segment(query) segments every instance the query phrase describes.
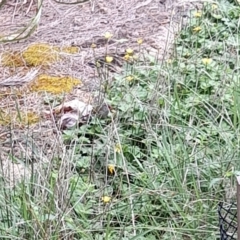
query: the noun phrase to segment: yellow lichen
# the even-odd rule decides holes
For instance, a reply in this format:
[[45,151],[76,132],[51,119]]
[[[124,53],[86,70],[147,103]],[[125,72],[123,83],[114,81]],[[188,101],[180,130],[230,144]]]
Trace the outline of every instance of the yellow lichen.
[[1,62],[3,66],[14,67],[24,66],[25,64],[25,62],[20,52],[12,52],[10,53],[4,53],[2,56],[2,62]]
[[47,44],[35,44],[31,45],[22,53],[23,57],[26,62],[28,66],[36,66],[47,65],[51,63],[56,62],[59,58],[59,48],[51,46]]
[[4,111],[0,110],[0,125],[4,125],[5,126],[10,124],[11,122],[11,116],[10,115],[5,113]]
[[50,64],[51,63],[58,61],[60,58],[60,53],[66,53],[73,54],[78,52],[78,48],[76,47],[62,47],[62,48],[43,43],[36,43],[38,44],[33,44],[27,47],[27,49],[21,52],[22,51],[17,51],[3,54],[2,57],[2,65],[7,66],[13,67],[26,66],[46,66]]
[[33,83],[30,87],[31,91],[42,92],[49,92],[55,94],[63,93],[66,92],[70,92],[73,88],[73,87],[78,85],[81,84],[81,81],[77,79],[71,77],[65,76],[67,77],[58,77],[46,75],[40,75]]
[[32,112],[27,112],[25,115],[21,116],[21,123],[23,123],[25,125],[29,125],[34,124],[38,122],[39,122],[40,118],[39,117],[36,113]]
[[0,125],[2,125],[6,126],[10,124],[14,124],[20,126],[25,126],[37,123],[38,121],[39,123],[40,117],[35,113],[30,111],[25,113],[20,113],[13,111],[15,112],[6,113],[2,111],[0,113]]
[[70,46],[72,47],[63,47],[61,50],[61,52],[65,53],[74,54],[78,53],[79,52],[79,48],[74,46]]

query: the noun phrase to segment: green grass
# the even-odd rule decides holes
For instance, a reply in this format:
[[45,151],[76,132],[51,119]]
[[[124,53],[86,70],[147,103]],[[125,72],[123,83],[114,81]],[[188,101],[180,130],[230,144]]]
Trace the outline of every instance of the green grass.
[[[218,239],[219,233],[217,207],[220,201],[230,201],[232,197],[228,193],[229,188],[234,188],[235,177],[239,172],[239,117],[240,113],[239,48],[239,21],[240,7],[237,2],[220,0],[217,5],[206,4],[198,16],[193,12],[190,21],[176,38],[172,58],[165,62],[157,62],[145,57],[144,62],[139,61],[132,64],[126,64],[124,75],[116,75],[112,81],[108,81],[101,75],[105,91],[105,100],[115,111],[106,119],[93,118],[89,124],[76,129],[66,131],[62,138],[71,143],[64,156],[59,157],[57,151],[49,165],[33,174],[30,183],[20,184],[13,190],[2,188],[0,196],[0,239],[84,239],[95,240],[136,239],[140,240],[169,239]],[[111,201],[104,203],[103,196],[111,197]],[[109,170],[110,165],[114,165],[114,173]],[[133,76],[130,82],[128,76]]]

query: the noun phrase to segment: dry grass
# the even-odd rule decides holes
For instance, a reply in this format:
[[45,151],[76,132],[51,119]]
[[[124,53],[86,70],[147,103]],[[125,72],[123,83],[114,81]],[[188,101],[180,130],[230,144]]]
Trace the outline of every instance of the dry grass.
[[[122,58],[127,48],[132,48],[136,53],[140,50],[136,39],[143,38],[142,48],[148,54],[155,56],[162,60],[166,59],[170,51],[174,35],[179,30],[179,22],[182,12],[186,11],[185,6],[190,4],[185,1],[175,2],[170,0],[160,3],[156,0],[135,1],[123,0],[119,1],[111,0],[88,1],[83,4],[70,5],[58,4],[50,0],[43,2],[42,6],[38,7],[39,2],[32,1],[24,3],[3,5],[0,11],[0,21],[5,18],[5,24],[0,29],[3,37],[19,31],[27,25],[40,9],[42,13],[40,23],[36,32],[23,41],[1,44],[0,89],[2,115],[6,119],[0,123],[1,151],[1,159],[9,164],[9,154],[20,160],[21,152],[26,152],[28,160],[36,159],[45,162],[57,144],[60,151],[64,155],[64,147],[59,142],[59,132],[54,120],[45,118],[44,113],[64,101],[76,98],[88,102],[93,98],[91,91],[85,89],[98,90],[100,85],[96,70],[92,67],[96,59],[104,59],[105,54],[121,59],[115,62],[122,68]],[[70,93],[54,96],[50,93],[31,92],[27,84],[32,82],[39,74],[46,74],[50,76],[66,76],[83,81],[85,83],[84,87],[75,87]],[[32,139],[36,148],[37,154],[29,153],[29,147],[24,144],[22,139],[33,132],[37,136]],[[39,117],[39,121],[34,123],[25,119],[30,112]],[[111,32],[114,36],[113,40],[109,40],[106,48],[105,32]],[[14,146],[10,146],[8,141],[10,134],[14,139]],[[92,43],[97,44],[93,51],[91,47]],[[21,172],[14,177],[22,176]],[[16,167],[17,172],[22,167]],[[57,54],[61,50],[61,57]],[[41,46],[36,49],[32,46]],[[56,137],[52,138],[55,131]],[[31,45],[37,43],[41,45]]]

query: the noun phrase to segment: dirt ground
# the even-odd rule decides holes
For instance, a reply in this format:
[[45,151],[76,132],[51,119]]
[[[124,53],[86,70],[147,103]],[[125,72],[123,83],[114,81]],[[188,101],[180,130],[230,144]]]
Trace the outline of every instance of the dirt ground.
[[[107,1],[103,0],[90,0],[77,4],[69,4],[57,3],[53,0],[44,0],[43,3],[40,23],[36,31],[28,38],[22,41],[10,43],[5,43],[0,46],[1,52],[21,50],[33,43],[48,43],[59,46],[77,46],[79,49],[79,53],[57,64],[53,64],[48,71],[52,74],[67,74],[79,78],[92,87],[95,70],[90,66],[94,59],[91,44],[94,43],[97,45],[96,52],[96,56],[100,58],[104,56],[106,51],[105,44],[104,33],[109,32],[113,34],[113,38],[108,44],[108,53],[113,55],[122,54],[129,47],[138,51],[137,38],[143,38],[143,47],[148,53],[157,54],[160,59],[166,58],[170,50],[174,34],[178,32],[181,27],[182,16],[187,15],[187,11],[195,5],[188,0],[183,1],[169,0],[111,0]],[[7,0],[0,10],[0,22],[5,23],[0,26],[1,36],[21,30],[25,26],[30,23],[32,17],[36,15],[37,1],[29,0],[25,3],[20,0],[15,1],[15,4]],[[0,80],[9,77],[6,69],[0,73]],[[122,43],[118,40],[127,40]]]
[[[41,74],[47,74],[53,76],[70,76],[79,80],[83,83],[64,96],[64,100],[78,99],[87,102],[91,102],[93,91],[99,90],[99,82],[94,64],[96,59],[104,59],[106,54],[120,59],[114,70],[121,73],[122,67],[121,60],[127,48],[132,48],[137,54],[139,49],[137,40],[142,38],[143,42],[141,47],[147,53],[161,60],[167,59],[170,54],[174,37],[182,27],[184,22],[187,21],[190,9],[196,8],[196,1],[182,0],[107,0],[88,0],[74,5],[75,1],[65,1],[44,0],[42,5],[39,26],[28,38],[18,41],[0,43],[0,110],[0,114],[6,118],[10,116],[11,122],[7,124],[0,123],[0,148],[4,171],[12,183],[14,174],[16,179],[27,172],[20,159],[20,155],[24,152],[24,159],[34,160],[42,162],[48,161],[56,150],[62,149],[59,133],[53,132],[56,127],[55,120],[43,118],[43,113],[50,110],[53,105],[61,103],[63,96],[55,97],[51,95],[28,91],[25,85]],[[21,53],[34,43],[45,43],[62,48],[72,46],[78,49],[73,55],[67,52],[62,53],[63,57],[60,61],[53,62],[47,66],[31,66],[24,64],[17,66],[7,66],[3,64],[3,55],[12,52],[17,52]],[[35,15],[38,4],[36,0],[25,0],[5,1],[1,0],[0,5],[0,41],[6,36],[22,29],[29,24]],[[30,126],[15,123],[12,113],[19,111],[25,113],[34,113],[41,119]],[[109,41],[107,50],[104,35],[107,31],[114,35]],[[28,144],[29,140],[34,147],[34,153]],[[93,52],[92,46],[93,43],[97,45]],[[46,106],[46,101],[55,103]],[[14,157],[16,163],[11,163]]]

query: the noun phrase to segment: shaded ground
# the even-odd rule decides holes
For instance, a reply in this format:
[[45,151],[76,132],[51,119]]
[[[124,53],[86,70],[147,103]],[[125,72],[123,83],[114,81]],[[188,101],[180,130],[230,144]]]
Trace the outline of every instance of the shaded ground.
[[[54,152],[63,150],[61,139],[57,130],[56,121],[51,117],[47,119],[43,113],[65,100],[78,99],[87,102],[92,102],[92,92],[99,89],[99,82],[96,69],[93,65],[96,59],[104,59],[106,55],[114,56],[116,66],[113,66],[114,71],[121,72],[122,68],[123,57],[127,48],[132,48],[138,55],[139,47],[136,41],[140,38],[144,40],[141,47],[145,52],[157,57],[161,60],[165,60],[171,51],[172,43],[174,36],[181,27],[182,16],[194,5],[188,2],[169,0],[162,1],[156,0],[147,0],[143,1],[135,0],[91,0],[78,4],[62,4],[49,0],[45,0],[43,4],[40,24],[36,31],[27,39],[17,42],[0,44],[2,54],[19,51],[20,55],[31,43],[47,43],[54,46],[63,47],[73,46],[78,48],[78,52],[73,54],[62,52],[60,60],[44,66],[30,66],[26,63],[21,66],[0,66],[0,98],[1,116],[6,119],[9,115],[11,120],[9,124],[0,123],[1,157],[4,161],[4,169],[14,175],[23,174],[23,165],[12,163],[12,156],[18,162],[23,154],[24,159],[47,162],[51,158]],[[36,12],[37,3],[33,0],[25,3],[8,1],[0,8],[0,22],[5,23],[0,26],[1,37],[19,30],[28,24]],[[69,93],[57,95],[29,91],[28,85],[24,82],[30,82],[40,74],[48,74],[52,76],[70,76],[81,80],[83,84],[76,87]],[[28,126],[27,121],[17,120],[20,111],[22,115],[21,119],[31,113],[36,114],[37,122]],[[113,33],[113,37],[109,42],[106,50],[106,40],[103,35],[107,32]],[[95,57],[91,47],[92,43],[96,44]],[[29,74],[26,81],[23,79]],[[30,141],[32,146],[28,145]]]

